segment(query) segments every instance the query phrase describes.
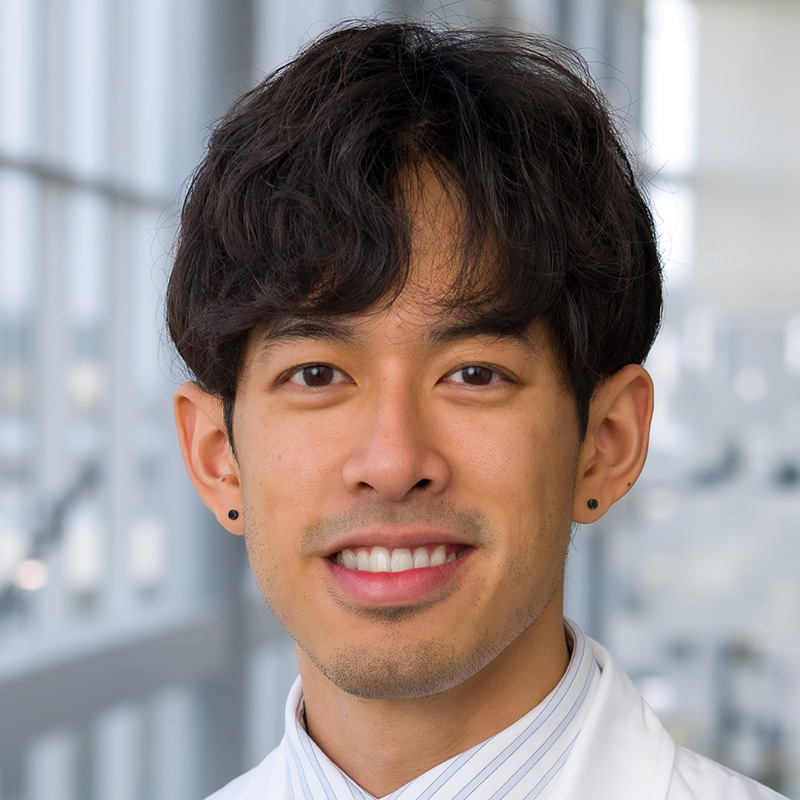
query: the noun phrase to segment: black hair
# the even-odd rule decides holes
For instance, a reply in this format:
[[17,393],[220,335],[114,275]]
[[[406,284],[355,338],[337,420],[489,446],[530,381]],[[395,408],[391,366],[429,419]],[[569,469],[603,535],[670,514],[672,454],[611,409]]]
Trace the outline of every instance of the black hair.
[[628,363],[642,363],[658,330],[662,300],[661,271],[652,218],[602,96],[578,53],[548,38],[500,32],[434,29],[411,23],[360,22],[330,32],[242,97],[213,131],[206,156],[194,176],[183,210],[179,241],[167,295],[168,326],[175,345],[200,386],[223,400],[229,432],[244,352],[251,330],[284,317],[353,315],[396,297],[409,275],[410,222],[404,195],[404,177],[422,165],[432,166],[463,204],[461,267],[444,302],[482,319],[494,331],[511,334],[525,331],[537,319],[547,324],[565,380],[575,397],[580,429],[585,432],[590,400],[598,384]]

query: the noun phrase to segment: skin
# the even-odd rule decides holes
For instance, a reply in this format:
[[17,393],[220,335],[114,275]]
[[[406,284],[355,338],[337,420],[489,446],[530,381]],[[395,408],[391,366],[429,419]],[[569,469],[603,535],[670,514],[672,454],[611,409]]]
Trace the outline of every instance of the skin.
[[[227,441],[220,403],[190,382],[176,394],[176,418],[186,465],[198,491],[226,528],[245,535],[250,562],[263,596],[296,642],[310,735],[334,762],[372,795],[381,796],[503,729],[537,705],[557,684],[568,664],[562,605],[564,567],[572,523],[595,520],[633,484],[644,462],[652,403],[652,383],[643,368],[630,364],[603,384],[594,395],[586,438],[580,439],[574,400],[564,386],[545,327],[536,323],[523,339],[454,332],[459,320],[438,314],[434,302],[450,285],[459,208],[435,178],[422,174],[412,208],[414,245],[410,280],[394,304],[311,331],[294,325],[255,331],[249,341],[234,410],[235,458]],[[399,584],[344,572],[333,560],[342,547],[405,546],[412,542],[432,547],[441,541],[463,556],[438,570],[437,579]],[[239,521],[227,519],[228,508],[242,509]],[[600,500],[597,511],[586,507],[590,496]]]

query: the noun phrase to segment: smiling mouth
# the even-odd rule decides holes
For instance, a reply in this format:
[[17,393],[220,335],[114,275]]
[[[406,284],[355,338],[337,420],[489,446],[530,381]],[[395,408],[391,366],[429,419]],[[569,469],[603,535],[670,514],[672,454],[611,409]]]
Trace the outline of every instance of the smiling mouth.
[[383,546],[347,548],[335,554],[335,564],[349,570],[377,573],[382,572],[398,572],[435,567],[452,562],[463,556],[468,549],[462,545],[447,545],[441,544],[437,546],[422,546],[415,548],[398,548],[390,549]]

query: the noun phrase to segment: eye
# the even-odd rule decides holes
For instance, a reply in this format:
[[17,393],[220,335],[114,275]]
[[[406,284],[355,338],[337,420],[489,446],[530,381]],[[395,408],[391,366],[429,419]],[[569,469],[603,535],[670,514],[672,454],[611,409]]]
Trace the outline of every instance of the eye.
[[315,388],[325,387],[346,381],[347,377],[345,373],[330,365],[324,364],[311,364],[296,368],[294,372],[288,377],[287,382],[293,383],[304,387]]
[[460,368],[449,375],[447,379],[470,386],[487,386],[501,380],[501,375],[497,372],[489,367],[481,365],[469,365]]

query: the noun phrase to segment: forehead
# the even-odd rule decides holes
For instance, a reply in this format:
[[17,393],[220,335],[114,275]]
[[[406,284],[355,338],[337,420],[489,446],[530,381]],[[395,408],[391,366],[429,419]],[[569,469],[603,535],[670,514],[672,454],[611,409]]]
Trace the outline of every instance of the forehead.
[[432,163],[424,163],[413,168],[406,169],[398,182],[399,199],[408,217],[410,240],[409,274],[402,290],[412,295],[416,292],[433,303],[446,301],[463,289],[459,284],[465,282],[464,266],[469,263],[470,293],[478,294],[492,283],[503,278],[498,274],[499,252],[489,226],[481,232],[480,241],[470,241],[467,226],[468,217],[464,195],[456,180],[447,176],[444,168],[437,169]]

